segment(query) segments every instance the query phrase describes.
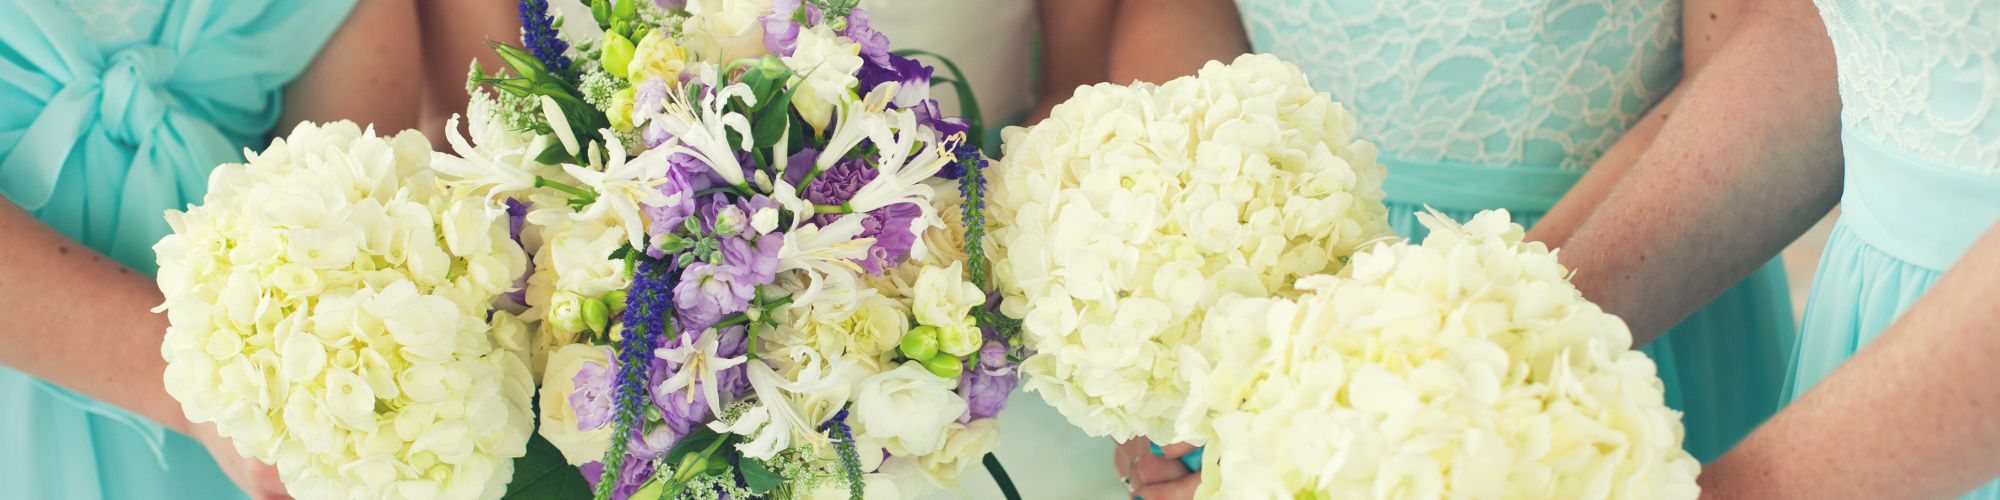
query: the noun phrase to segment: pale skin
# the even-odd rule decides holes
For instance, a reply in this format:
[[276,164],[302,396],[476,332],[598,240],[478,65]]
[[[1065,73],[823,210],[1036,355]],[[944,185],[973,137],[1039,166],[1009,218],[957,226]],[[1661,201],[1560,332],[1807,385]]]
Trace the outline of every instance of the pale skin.
[[[47,227],[10,201],[0,204],[0,250],[0,284],[0,313],[36,328],[0,329],[0,341],[12,347],[0,351],[0,363],[128,410],[195,439],[207,447],[225,473],[252,498],[288,498],[274,467],[243,457],[210,425],[187,422],[178,405],[165,391],[161,378],[166,366],[158,348],[167,324],[165,316],[149,310],[164,301],[152,279],[121,265]],[[425,58],[465,61],[488,52],[483,44],[429,42],[436,36],[512,39],[518,28],[510,2],[488,2],[474,9],[467,0],[360,0],[301,76],[284,90],[285,102],[276,131],[281,136],[299,122],[346,120],[373,124],[380,134],[416,128],[435,138],[443,129],[443,109],[463,109],[463,63],[426,65]],[[431,96],[454,96],[456,101],[438,101]]]
[[[1127,0],[1120,3],[1114,36],[1110,81],[1162,81],[1193,73],[1208,60],[1227,60],[1250,50],[1246,34],[1233,0]],[[1708,67],[1716,52],[1734,32],[1748,0],[1688,0],[1682,3],[1683,80],[1632,126],[1590,168],[1582,178],[1538,224],[1529,237],[1559,247],[1593,211],[1597,209],[1631,168],[1655,143],[1669,117],[1677,113],[1688,83]],[[1135,496],[1154,500],[1191,498],[1201,476],[1190,473],[1176,458],[1192,449],[1181,444],[1163,447],[1165,457],[1152,455],[1147,439],[1137,438],[1120,444],[1114,458],[1116,471],[1133,482]]]
[[[1560,257],[1578,271],[1575,282],[1590,297],[1632,322],[1636,337],[1650,339],[1768,259],[1827,212],[1841,194],[1837,96],[1832,49],[1820,17],[1808,0],[1767,0],[1750,7],[1735,38],[1715,55],[1711,71],[1689,87],[1687,101],[1662,130],[1659,149],[1649,151],[1605,203],[1572,236]],[[1700,480],[1707,498],[1944,498],[1962,494],[2000,475],[2000,460],[1990,451],[2000,446],[2000,421],[1991,417],[2000,403],[2000,387],[1984,381],[2000,380],[2000,311],[1990,299],[2000,291],[2000,225],[1983,234],[1925,295],[1869,345],[1702,473]]]

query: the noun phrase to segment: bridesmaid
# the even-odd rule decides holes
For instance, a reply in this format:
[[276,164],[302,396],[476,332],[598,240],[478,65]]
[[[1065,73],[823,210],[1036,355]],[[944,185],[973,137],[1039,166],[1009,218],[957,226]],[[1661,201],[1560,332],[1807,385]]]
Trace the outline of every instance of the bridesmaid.
[[[1302,67],[1314,85],[1355,110],[1364,136],[1380,147],[1392,226],[1407,237],[1425,236],[1413,215],[1429,205],[1462,220],[1483,209],[1508,208],[1517,222],[1535,226],[1538,239],[1558,247],[1649,147],[1684,92],[1682,76],[1697,74],[1737,19],[1737,0],[1569,0],[1348,2],[1313,0],[1205,0],[1165,6],[1127,2],[1121,10],[1112,64],[1113,82],[1131,78],[1157,81],[1192,72],[1208,59],[1225,59],[1246,49],[1274,53]],[[1782,265],[1773,259],[1644,349],[1658,364],[1669,404],[1685,413],[1687,449],[1702,460],[1715,459],[1778,408],[1794,331]],[[1145,445],[1127,444],[1113,465],[1139,485],[1186,473],[1145,455]],[[1185,448],[1167,447],[1169,457]]]
[[390,131],[443,122],[425,108],[427,94],[463,89],[464,65],[451,64],[439,89],[425,88],[423,53],[465,61],[473,56],[455,44],[419,44],[420,12],[452,9],[449,25],[426,26],[425,33],[505,39],[519,28],[511,6],[479,11],[453,0],[316,0],[23,0],[0,2],[0,198],[0,319],[0,435],[0,496],[15,498],[283,498],[274,468],[243,457],[210,426],[191,425],[162,387],[159,343],[166,319],[148,311],[162,300],[150,276],[155,268],[151,246],[168,231],[162,213],[201,200],[210,168],[242,159],[243,147],[260,147],[298,121],[352,119]]
[[[1792,404],[1702,473],[1701,480],[1709,498],[2000,498],[2000,384],[2000,305],[2000,108],[2000,3],[1987,0],[1768,0],[1749,17],[1703,75],[1658,141],[1676,154],[1648,154],[1604,205],[1576,232],[1561,257],[1580,269],[1576,283],[1608,310],[1634,318],[1635,334],[1648,335],[1784,246],[1838,202],[1843,209],[1813,282],[1787,394]],[[1698,190],[1694,184],[1733,186],[1717,194]]]

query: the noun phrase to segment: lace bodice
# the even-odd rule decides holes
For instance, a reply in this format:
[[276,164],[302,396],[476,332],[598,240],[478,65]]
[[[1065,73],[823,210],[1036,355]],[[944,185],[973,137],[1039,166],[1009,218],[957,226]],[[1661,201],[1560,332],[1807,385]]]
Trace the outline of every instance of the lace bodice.
[[1406,161],[1465,163],[1486,166],[1533,165],[1585,169],[1679,79],[1678,0],[1238,0],[1253,46],[1301,65],[1315,85],[1356,110],[1365,136],[1378,144],[1385,156]]
[[2000,2],[1975,0],[1816,0],[1837,54],[1843,129],[1928,161],[1987,175],[2000,176]]

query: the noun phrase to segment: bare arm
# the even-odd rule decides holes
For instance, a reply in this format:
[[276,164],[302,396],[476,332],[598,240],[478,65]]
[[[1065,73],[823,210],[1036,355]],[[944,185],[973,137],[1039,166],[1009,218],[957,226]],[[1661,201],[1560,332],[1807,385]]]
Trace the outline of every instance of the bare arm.
[[165,363],[159,347],[167,326],[166,317],[148,312],[164,300],[152,281],[51,229],[9,201],[0,201],[0,233],[9,235],[0,246],[0,276],[0,303],[5,305],[10,327],[0,328],[0,341],[9,347],[0,350],[0,363],[131,411],[182,433],[190,433],[190,425],[182,416],[179,405],[164,390]]
[[1992,417],[2000,404],[2000,350],[2000,311],[1992,298],[2000,292],[2000,224],[1990,229],[1909,311],[1878,338],[1704,472],[1701,477],[1706,498],[1943,498],[1960,495],[2000,475],[2000,420]]
[[[516,2],[485,0],[418,0],[417,8],[424,50],[427,106],[422,117],[423,129],[430,137],[439,138],[450,115],[464,112],[469,98],[463,87],[471,60],[477,59],[488,71],[505,66],[486,44],[489,39],[517,44],[521,27]],[[593,22],[589,19],[570,19],[565,22]]]
[[1229,60],[1250,50],[1245,30],[1234,2],[1230,0],[1121,0],[1114,25],[1111,59],[1109,63],[1109,82],[1120,83],[1135,81],[1161,82],[1177,77],[1192,74],[1209,60]]
[[1673,114],[1627,176],[1563,246],[1561,258],[1578,272],[1574,281],[1584,294],[1631,325],[1637,344],[1647,342],[1768,260],[1829,210],[1839,197],[1841,176],[1838,131],[1838,102],[1831,45],[1813,4],[1805,0],[1770,0],[1746,7],[1742,23],[1685,90]]
[[1662,127],[1679,103],[1683,88],[1696,77],[1735,27],[1741,15],[1745,0],[1688,0],[1682,3],[1682,81],[1620,137],[1616,142],[1530,231],[1529,238],[1557,247],[1562,246],[1591,212],[1596,209],[1654,141]]
[[[433,138],[440,130],[424,130],[421,122],[426,83],[414,0],[360,0],[309,67],[285,89],[285,104],[277,130],[281,135],[301,121],[351,120],[364,125],[373,124],[378,132],[391,134],[404,129],[420,129]],[[459,66],[459,76],[462,80],[464,66]]]
[[1026,122],[1031,124],[1047,117],[1054,106],[1067,100],[1078,86],[1107,81],[1114,19],[1119,4],[1119,0],[1039,0],[1037,7],[1042,34],[1040,79],[1037,94],[1038,104]]

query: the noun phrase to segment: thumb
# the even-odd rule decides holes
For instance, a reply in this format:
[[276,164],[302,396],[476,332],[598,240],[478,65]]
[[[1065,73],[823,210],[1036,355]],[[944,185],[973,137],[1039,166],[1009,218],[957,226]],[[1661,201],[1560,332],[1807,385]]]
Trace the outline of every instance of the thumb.
[[1192,499],[1201,481],[1201,474],[1191,474],[1172,480],[1154,483],[1143,486],[1134,491],[1135,498],[1143,500],[1183,500]]

